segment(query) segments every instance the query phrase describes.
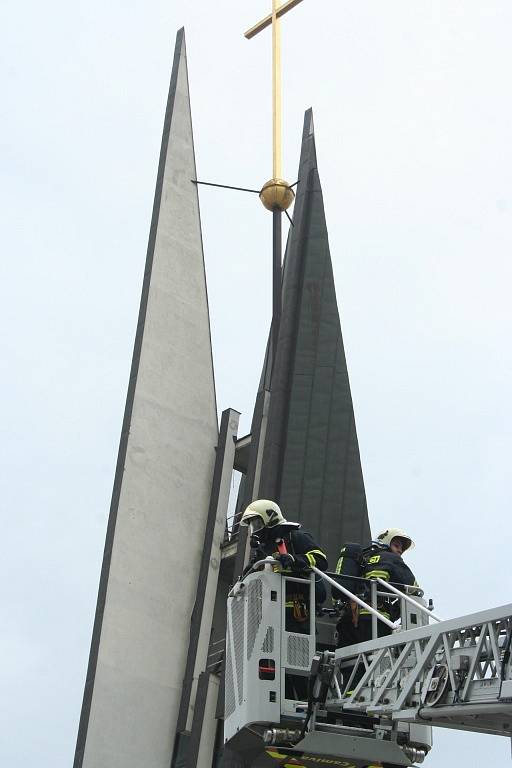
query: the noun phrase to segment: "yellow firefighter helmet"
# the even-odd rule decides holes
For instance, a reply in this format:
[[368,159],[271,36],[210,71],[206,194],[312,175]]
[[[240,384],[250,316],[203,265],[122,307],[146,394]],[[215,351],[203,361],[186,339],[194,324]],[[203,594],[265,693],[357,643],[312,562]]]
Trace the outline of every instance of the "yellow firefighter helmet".
[[389,547],[393,539],[398,538],[403,541],[403,551],[414,548],[415,544],[409,535],[401,529],[397,528],[388,528],[377,536],[377,542],[381,544]]
[[[263,527],[271,528],[286,522],[278,504],[270,500],[261,499],[251,502],[244,512],[241,519],[240,524],[247,526],[251,525],[253,532]],[[257,526],[257,518],[262,522]]]

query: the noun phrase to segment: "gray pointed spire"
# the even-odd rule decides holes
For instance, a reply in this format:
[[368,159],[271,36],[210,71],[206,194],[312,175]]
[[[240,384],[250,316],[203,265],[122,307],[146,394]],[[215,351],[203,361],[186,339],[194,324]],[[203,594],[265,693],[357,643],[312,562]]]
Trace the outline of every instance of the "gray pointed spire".
[[197,189],[191,180],[196,178],[184,31],[178,31],[163,135],[136,337],[110,511],[88,669],[74,763],[75,768],[170,768],[189,634],[188,616],[194,600],[209,503],[218,433],[206,287]]
[[310,531],[325,550],[333,568],[342,541],[368,541],[370,537],[366,500],[351,394],[336,297],[321,188],[317,167],[312,109],[305,114],[294,219],[287,246],[283,276],[283,304],[276,363],[272,372],[270,402],[258,496],[278,500],[289,519],[298,520]]

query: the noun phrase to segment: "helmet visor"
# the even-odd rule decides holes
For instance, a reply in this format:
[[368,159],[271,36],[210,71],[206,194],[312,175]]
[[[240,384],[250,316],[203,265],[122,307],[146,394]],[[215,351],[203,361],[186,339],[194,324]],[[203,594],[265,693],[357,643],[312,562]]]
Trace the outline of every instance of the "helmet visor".
[[255,516],[250,518],[248,522],[250,536],[265,528],[263,520],[260,516]]
[[391,551],[401,554],[407,550],[410,545],[410,540],[403,537],[397,536],[392,539],[390,543],[390,547]]

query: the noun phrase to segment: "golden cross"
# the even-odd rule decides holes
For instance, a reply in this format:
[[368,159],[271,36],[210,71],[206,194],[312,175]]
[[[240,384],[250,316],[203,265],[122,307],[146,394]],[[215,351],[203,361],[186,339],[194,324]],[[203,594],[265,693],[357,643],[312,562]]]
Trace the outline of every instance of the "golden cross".
[[250,39],[267,27],[272,25],[272,84],[273,106],[273,179],[281,179],[281,158],[282,154],[281,137],[282,128],[281,117],[282,106],[281,101],[281,51],[280,28],[280,18],[303,0],[286,0],[282,5],[278,5],[278,0],[272,0],[272,12],[245,33],[245,38]]

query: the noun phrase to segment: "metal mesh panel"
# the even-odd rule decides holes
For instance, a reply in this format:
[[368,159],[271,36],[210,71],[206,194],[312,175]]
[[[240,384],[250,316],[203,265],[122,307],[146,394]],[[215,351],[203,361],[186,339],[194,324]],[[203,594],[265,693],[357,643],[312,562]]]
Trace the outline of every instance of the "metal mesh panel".
[[236,706],[232,664],[231,642],[228,637],[225,670],[225,718],[229,717],[235,710]]
[[289,635],[287,643],[287,664],[294,667],[300,667],[309,668],[311,663],[309,645],[309,638],[307,637],[295,635]]
[[274,649],[274,629],[271,625],[267,629],[266,633],[261,649],[262,652],[267,653],[273,653]]
[[262,617],[262,584],[260,580],[250,582],[248,589],[248,616],[247,639],[247,659],[250,659],[254,648],[255,639],[259,629]]
[[243,599],[235,599],[232,609],[232,620],[233,634],[234,654],[236,670],[238,697],[239,704],[241,704],[243,699],[243,687],[244,657],[243,653],[244,645],[244,612],[245,604]]

